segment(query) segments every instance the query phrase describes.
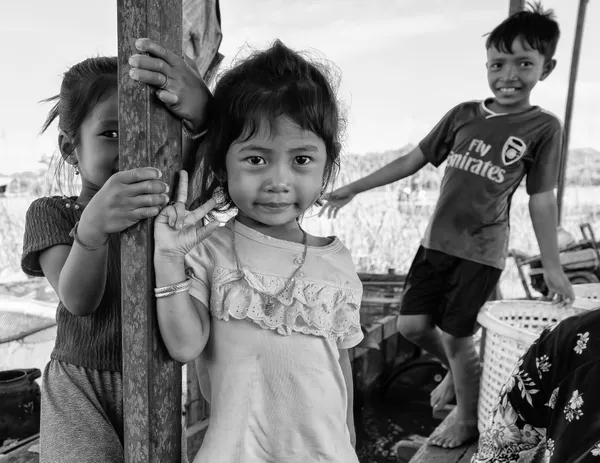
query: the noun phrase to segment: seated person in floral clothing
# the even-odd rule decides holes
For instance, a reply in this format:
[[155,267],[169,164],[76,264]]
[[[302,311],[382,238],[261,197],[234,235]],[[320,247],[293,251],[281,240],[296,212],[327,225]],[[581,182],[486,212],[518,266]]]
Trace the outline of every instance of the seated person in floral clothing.
[[552,328],[545,330],[519,361],[507,383],[502,388],[499,402],[493,411],[484,433],[480,435],[478,453],[472,458],[471,463],[521,463],[538,462],[536,455],[545,449],[545,463],[575,463],[600,462],[600,336],[600,309],[567,318]]

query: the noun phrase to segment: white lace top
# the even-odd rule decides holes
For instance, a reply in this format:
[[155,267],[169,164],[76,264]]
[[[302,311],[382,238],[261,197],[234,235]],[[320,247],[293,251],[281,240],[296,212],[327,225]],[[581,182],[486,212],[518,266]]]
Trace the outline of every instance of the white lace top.
[[347,390],[339,362],[339,350],[354,347],[363,339],[359,316],[362,287],[349,252],[337,237],[323,247],[309,246],[305,262],[293,284],[276,299],[273,313],[266,314],[264,294],[277,294],[298,265],[304,248],[302,244],[271,238],[236,221],[236,244],[241,270],[237,268],[232,246],[233,221],[230,221],[186,256],[187,272],[193,283],[189,293],[211,309],[211,332],[207,346],[197,362],[201,390],[211,404],[210,425],[196,461],[213,461],[221,463],[248,462],[303,462],[359,463],[351,446],[346,422]]

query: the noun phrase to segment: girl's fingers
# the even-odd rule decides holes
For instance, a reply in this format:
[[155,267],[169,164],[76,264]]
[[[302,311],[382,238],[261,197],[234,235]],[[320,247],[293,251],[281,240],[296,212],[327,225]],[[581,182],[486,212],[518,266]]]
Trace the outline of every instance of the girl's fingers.
[[[127,184],[135,184],[149,180],[153,180],[158,179],[162,177],[162,173],[157,168],[149,167],[143,167],[141,168],[137,168],[118,172],[111,177],[117,179],[120,183]],[[166,186],[162,181],[157,183],[161,183]]]
[[220,225],[220,223],[216,221],[213,221],[202,227],[200,222],[196,224],[195,231],[196,233],[194,245],[195,246],[205,239],[209,237]]
[[176,202],[185,204],[187,202],[188,192],[188,172],[182,169],[179,173],[179,178],[178,185],[177,189]]
[[217,205],[217,201],[213,198],[201,205],[197,210],[191,211],[189,215],[194,223],[198,222],[210,212]]
[[131,67],[135,69],[155,72],[157,73],[168,74],[172,67],[162,59],[151,56],[138,54],[134,54],[129,58],[128,62]]
[[180,102],[179,101],[179,97],[175,94],[165,90],[158,90],[156,93],[157,97],[164,103],[167,105],[175,105]]
[[149,85],[155,86],[159,88],[163,87],[167,81],[167,74],[164,72],[151,71],[143,69],[135,68],[131,68],[129,72],[130,77],[135,80]]
[[174,66],[182,61],[182,58],[153,41],[147,38],[141,38],[137,39],[135,45],[138,50],[143,53],[148,53],[158,58],[160,58],[170,65]]
[[133,212],[133,220],[136,222],[140,220],[147,219],[147,218],[156,217],[161,211],[160,207],[155,206],[153,207],[147,207],[135,209]]
[[177,213],[173,205],[169,204],[162,209],[160,215],[156,220],[162,223],[167,223],[173,229],[177,217]]
[[139,195],[129,199],[127,202],[125,207],[132,211],[149,207],[153,207],[155,206],[161,208],[168,204],[170,200],[167,194],[145,194],[143,195]]
[[184,223],[187,213],[185,207],[185,202],[176,202],[173,206],[175,213],[175,219],[173,224],[170,223],[168,224],[172,226],[179,230],[180,230],[184,227]]
[[187,214],[184,205],[181,203],[172,203],[165,207],[164,207],[158,219],[162,223],[166,223],[173,229],[181,230],[184,226],[184,221]]
[[161,181],[157,180],[147,180],[139,182],[130,184],[125,187],[125,194],[132,198],[145,195],[166,194],[169,192],[169,186],[165,183]]

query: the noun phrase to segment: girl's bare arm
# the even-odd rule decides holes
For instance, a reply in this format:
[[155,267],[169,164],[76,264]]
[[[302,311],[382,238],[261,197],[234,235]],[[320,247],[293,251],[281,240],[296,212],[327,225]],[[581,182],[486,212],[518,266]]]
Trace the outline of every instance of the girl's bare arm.
[[74,241],[73,246],[59,245],[49,248],[40,254],[39,260],[42,271],[64,305],[72,314],[80,316],[87,316],[94,312],[99,305],[105,290],[107,272],[108,244],[95,251],[85,250]]
[[348,398],[347,421],[347,425],[350,433],[352,445],[356,446],[356,437],[353,406],[353,397],[354,393],[353,388],[353,383],[351,363],[349,358],[348,349],[339,349],[339,361],[345,380]]
[[353,193],[357,194],[385,185],[398,181],[406,177],[413,175],[427,164],[427,159],[421,150],[418,146],[410,152],[392,161],[383,167],[367,176],[355,181],[348,186]]
[[[186,363],[195,359],[201,354],[205,347],[210,333],[210,320],[208,308],[201,302],[187,292],[181,292],[170,296],[157,299],[157,313],[159,328],[164,342],[171,357],[182,363]],[[184,265],[170,265],[163,262],[155,264],[156,286],[161,287],[181,282],[187,278],[184,269]]]

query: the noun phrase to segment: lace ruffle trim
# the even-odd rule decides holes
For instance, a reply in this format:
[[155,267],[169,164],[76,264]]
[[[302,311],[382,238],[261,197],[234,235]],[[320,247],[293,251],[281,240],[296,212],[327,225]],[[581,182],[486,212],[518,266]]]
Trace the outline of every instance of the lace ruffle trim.
[[211,313],[216,317],[223,320],[247,318],[265,329],[275,330],[282,335],[290,335],[293,331],[328,338],[345,338],[361,332],[359,311],[360,305],[360,294],[352,289],[336,288],[297,278],[278,298],[273,298],[271,311],[266,307],[267,299],[263,294],[277,294],[285,285],[286,279],[278,277],[252,273],[249,269],[234,270],[217,267],[214,272],[211,299]]

